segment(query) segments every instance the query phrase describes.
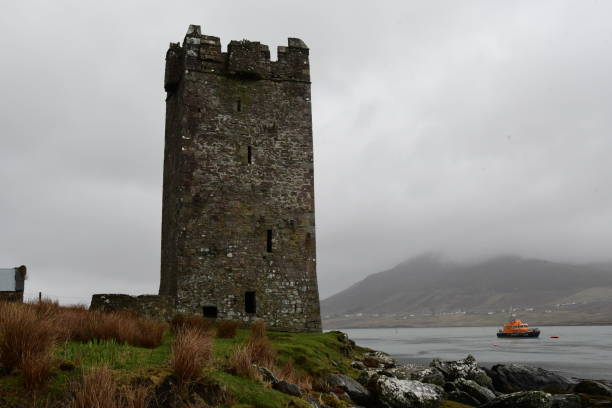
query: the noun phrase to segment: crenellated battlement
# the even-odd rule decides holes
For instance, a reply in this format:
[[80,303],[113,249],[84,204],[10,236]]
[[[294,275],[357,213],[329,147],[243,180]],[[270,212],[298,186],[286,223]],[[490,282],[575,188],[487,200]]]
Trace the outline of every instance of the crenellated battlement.
[[269,47],[259,42],[245,40],[237,41],[232,41],[228,44],[227,52],[222,52],[220,38],[202,34],[200,26],[196,25],[190,25],[182,45],[171,42],[166,58],[165,90],[172,93],[176,88],[185,70],[246,78],[256,80],[268,80],[310,82],[309,61],[309,49],[302,40],[295,38],[289,38],[287,46],[278,46],[278,61],[271,61]]

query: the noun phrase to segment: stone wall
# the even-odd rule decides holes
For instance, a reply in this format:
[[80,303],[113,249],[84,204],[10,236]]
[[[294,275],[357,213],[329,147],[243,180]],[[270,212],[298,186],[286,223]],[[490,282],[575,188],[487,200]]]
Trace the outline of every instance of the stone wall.
[[124,294],[93,294],[90,309],[91,310],[106,312],[111,312],[128,311],[133,312],[142,317],[159,320],[170,321],[175,313],[175,298],[170,296],[150,295],[131,296]]
[[172,44],[167,53],[165,83],[167,98],[162,227],[162,253],[160,294],[177,297],[177,312],[202,315],[204,311],[219,318],[238,320],[246,323],[263,318],[271,329],[299,331],[320,331],[321,327],[316,272],[313,156],[309,66],[309,50],[300,39],[289,39],[287,46],[278,47],[278,61],[271,61],[268,46],[244,40],[230,42],[227,53],[222,52],[219,38],[201,34],[198,26],[191,25],[182,45]]
[[7,292],[0,292],[0,301],[15,302],[23,302],[23,291],[11,291]]

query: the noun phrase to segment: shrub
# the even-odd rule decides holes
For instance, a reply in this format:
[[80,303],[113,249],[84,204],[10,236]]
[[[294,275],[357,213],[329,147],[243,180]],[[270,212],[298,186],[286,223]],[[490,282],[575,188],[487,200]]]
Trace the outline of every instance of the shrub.
[[106,367],[96,369],[92,370],[83,376],[81,380],[75,387],[72,400],[68,404],[68,408],[119,408],[118,399],[117,384],[114,378],[111,370]]
[[212,361],[212,338],[208,332],[197,329],[184,329],[175,335],[172,345],[170,360],[170,365],[181,386],[199,377],[205,368],[209,367]]
[[237,333],[240,323],[236,321],[227,320],[219,322],[217,329],[217,337],[226,339],[235,337]]

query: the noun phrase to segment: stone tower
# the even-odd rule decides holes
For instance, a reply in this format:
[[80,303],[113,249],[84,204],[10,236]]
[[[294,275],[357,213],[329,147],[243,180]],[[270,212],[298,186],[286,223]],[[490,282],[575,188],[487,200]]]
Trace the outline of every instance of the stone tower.
[[222,52],[219,38],[201,34],[200,27],[191,25],[182,44],[171,44],[166,56],[165,89],[167,93],[163,198],[162,243],[160,294],[175,296],[178,312],[203,315],[212,318],[240,320],[246,323],[263,318],[271,329],[297,331],[321,331],[321,325],[316,272],[313,155],[309,65],[309,49],[300,39],[290,38],[287,46],[278,46],[278,61],[271,61],[268,46],[250,41],[230,41],[226,52]]

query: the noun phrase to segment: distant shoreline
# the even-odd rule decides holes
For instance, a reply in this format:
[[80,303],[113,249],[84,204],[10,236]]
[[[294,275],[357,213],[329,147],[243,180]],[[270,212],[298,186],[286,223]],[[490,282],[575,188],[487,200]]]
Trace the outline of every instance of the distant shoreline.
[[[350,325],[327,325],[324,320],[323,325],[323,330],[334,330],[357,329],[394,329],[417,328],[446,328],[469,327],[481,327],[485,328],[494,327],[501,327],[502,324],[497,325],[489,324],[467,324],[461,325],[457,324],[441,325],[378,325],[373,324],[371,325],[364,324]],[[562,327],[566,326],[570,327],[575,326],[612,326],[612,322],[587,322],[585,323],[574,323],[552,324],[547,324],[533,325],[531,326],[550,327]]]

